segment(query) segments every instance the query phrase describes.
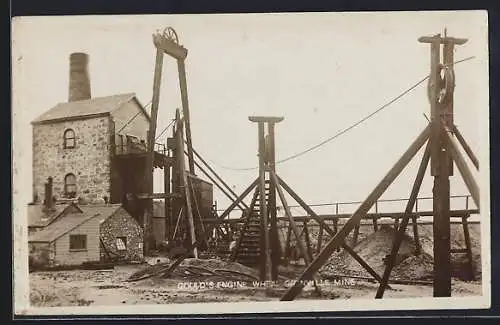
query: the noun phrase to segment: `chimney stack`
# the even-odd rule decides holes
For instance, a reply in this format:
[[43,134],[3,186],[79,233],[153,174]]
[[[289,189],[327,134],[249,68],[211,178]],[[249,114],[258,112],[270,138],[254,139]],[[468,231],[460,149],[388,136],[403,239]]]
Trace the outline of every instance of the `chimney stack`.
[[47,183],[45,183],[45,196],[44,203],[46,210],[51,210],[53,207],[53,190],[52,186],[53,181],[52,177],[49,177]]
[[87,67],[88,67],[89,57],[86,53],[72,53],[70,56],[70,64],[69,87],[69,102],[81,100],[86,100],[91,98],[91,93],[90,80]]

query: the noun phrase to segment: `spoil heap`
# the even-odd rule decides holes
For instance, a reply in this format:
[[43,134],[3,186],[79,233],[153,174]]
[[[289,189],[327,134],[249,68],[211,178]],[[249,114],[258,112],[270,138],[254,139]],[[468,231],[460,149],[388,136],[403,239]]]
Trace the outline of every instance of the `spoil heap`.
[[[420,241],[422,248],[421,254],[414,255],[415,243],[408,229],[401,244],[395,266],[391,274],[391,279],[406,280],[431,280],[433,276],[433,248],[432,225],[419,226]],[[382,275],[386,266],[385,259],[390,253],[396,231],[389,225],[381,225],[379,230],[362,239],[353,249],[379,274]],[[352,276],[371,277],[367,271],[346,252],[342,250],[333,254],[326,265],[319,271],[325,276],[345,275]],[[480,278],[480,243],[478,226],[474,225],[471,229],[471,237],[473,257],[473,265],[476,277]],[[465,254],[452,254],[452,273],[454,277],[464,278],[468,272],[467,258]],[[456,223],[451,230],[451,248],[465,248],[462,226]]]
[[[356,245],[354,249],[377,273],[382,274],[386,266],[385,262],[386,258],[390,253],[394,236],[396,232],[390,225],[381,225],[379,230],[367,236]],[[333,255],[329,263],[325,266],[323,271],[325,275],[350,275],[367,277],[371,277],[355,259],[345,251],[342,251]],[[414,248],[413,240],[409,235],[405,235],[400,248],[397,260],[398,263],[412,256]]]

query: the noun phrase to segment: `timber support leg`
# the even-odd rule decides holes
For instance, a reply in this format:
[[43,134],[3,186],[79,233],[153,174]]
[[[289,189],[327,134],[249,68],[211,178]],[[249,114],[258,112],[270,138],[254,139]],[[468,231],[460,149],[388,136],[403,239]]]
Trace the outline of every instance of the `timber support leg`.
[[468,225],[468,216],[464,216],[463,218],[462,216],[462,223],[464,235],[464,239],[466,247],[466,253],[467,255],[470,280],[474,281],[475,279],[475,274],[473,260],[472,249],[469,230]]

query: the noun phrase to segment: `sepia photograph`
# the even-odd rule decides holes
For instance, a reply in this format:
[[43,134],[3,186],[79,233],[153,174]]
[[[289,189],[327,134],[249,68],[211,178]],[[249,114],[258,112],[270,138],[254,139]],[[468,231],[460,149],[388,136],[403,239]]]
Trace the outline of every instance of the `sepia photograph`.
[[382,310],[475,309],[491,307],[488,19],[486,11],[417,11],[413,12],[367,12],[17,17],[12,20],[13,268],[14,313],[20,315],[214,314]]

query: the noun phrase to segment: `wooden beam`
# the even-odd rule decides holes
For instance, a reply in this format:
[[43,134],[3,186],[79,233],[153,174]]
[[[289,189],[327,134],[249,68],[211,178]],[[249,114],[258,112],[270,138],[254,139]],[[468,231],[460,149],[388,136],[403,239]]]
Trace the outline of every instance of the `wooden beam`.
[[470,192],[475,204],[478,209],[480,209],[480,197],[479,195],[480,191],[478,186],[476,182],[459,149],[455,139],[451,135],[448,128],[447,132],[444,132],[447,147],[450,152],[453,159],[454,160],[465,183]]
[[467,255],[469,270],[470,276],[470,280],[475,280],[475,273],[473,264],[472,247],[471,243],[469,230],[468,225],[467,217],[463,217],[462,220],[462,224],[463,228],[465,245],[466,245],[465,251]]
[[360,220],[364,214],[366,214],[376,201],[385,191],[411,160],[427,140],[429,137],[430,129],[428,125],[424,130],[410,146],[408,149],[390,170],[386,176],[382,180],[368,196],[366,199],[354,213],[351,218],[347,220],[345,224],[327,244],[314,260],[305,270],[301,275],[298,280],[285,294],[281,299],[283,301],[293,300],[302,290],[303,286],[302,280],[310,280],[313,275],[321,268],[337,247],[343,244],[346,237]]
[[[434,85],[432,101],[436,103],[436,114],[430,119],[434,129],[438,131],[432,136],[430,141],[434,152],[431,156],[431,160],[435,167],[433,194],[433,208],[434,212],[433,227],[433,234],[434,246],[433,252],[434,262],[433,297],[451,297],[451,274],[452,270],[451,261],[451,247],[450,238],[451,234],[450,219],[450,183],[449,176],[453,174],[453,160],[446,143],[448,136],[447,129],[453,127],[453,101],[454,83],[446,85],[446,79],[443,86]],[[443,48],[443,65],[448,66],[452,70],[453,60],[453,42],[445,42]],[[440,45],[433,43],[431,49],[432,57],[438,57],[436,62],[431,62],[431,70],[443,71],[439,64],[440,50]],[[437,95],[443,88],[445,91],[444,96],[441,96],[441,101],[438,101]]]
[[[439,34],[432,38],[435,40],[431,43],[430,60],[431,68],[429,80],[429,89],[428,87],[430,104],[431,126],[431,134],[430,136],[431,142],[438,145],[431,146],[431,176],[437,176],[439,172],[438,169],[438,159],[440,152],[439,140],[441,132],[441,125],[440,121],[441,117],[441,113],[440,106],[438,102],[438,96],[440,89],[439,85],[441,78],[439,66],[440,64],[440,44],[439,42],[441,38]],[[434,121],[438,121],[438,123],[431,123]]]
[[172,222],[171,203],[171,199],[169,196],[171,195],[170,182],[170,168],[171,170],[170,164],[167,164],[166,159],[172,157],[165,157],[165,164],[163,172],[164,174],[164,200],[164,205],[165,227],[165,236],[168,241],[170,239]]
[[378,220],[375,216],[375,218],[373,218],[373,226],[374,232],[377,232],[378,230]]
[[296,224],[291,212],[290,208],[288,204],[279,180],[275,172],[270,172],[272,180],[275,184],[278,195],[281,201],[284,208],[285,214],[288,219],[289,223],[295,237],[301,253],[304,257],[304,261],[307,266],[310,262],[309,255],[303,242],[301,238]]
[[[151,107],[151,114],[149,128],[147,133],[148,137],[148,153],[146,157],[145,168],[144,173],[146,189],[147,193],[153,193],[153,171],[154,149],[158,110],[160,93],[162,71],[163,67],[163,54],[160,50],[156,50],[156,58],[153,82],[153,93]],[[152,232],[152,219],[153,211],[152,200],[146,206],[144,221],[144,255],[149,255]]]
[[[173,159],[171,178],[171,190],[172,194],[175,194],[183,197],[180,186],[180,178],[179,165],[177,156],[178,150],[171,150],[171,155]],[[181,213],[183,209],[181,203],[182,199],[172,199],[170,203],[171,203],[171,213],[173,217]],[[176,108],[175,115],[175,121],[172,128],[172,137],[176,142],[177,128],[177,123],[180,119],[180,110]],[[173,235],[170,239],[174,239]]]
[[[190,236],[192,244],[196,243],[196,235],[193,217],[191,195],[189,189],[188,179],[187,174],[185,168],[184,154],[184,149],[182,120],[178,121],[177,130],[178,134],[177,135],[178,151],[179,167],[181,174],[181,180],[184,190],[187,218],[189,225]],[[195,258],[198,258],[198,252],[197,247],[193,247],[192,251]]]
[[151,193],[153,194],[145,193],[140,193],[135,196],[139,199],[156,199],[175,198],[181,198],[184,196],[178,193]]
[[[217,174],[203,158],[199,155],[197,151],[193,148],[193,152],[194,154],[202,163],[215,177],[225,188],[228,192],[234,196],[235,197],[232,197],[225,192],[222,188],[213,178],[209,176],[207,172],[203,171],[203,172],[206,176],[210,178],[210,179],[217,187],[223,191],[228,198],[232,201],[234,201],[234,199],[238,197],[237,195],[225,181]],[[246,202],[241,202],[241,206],[245,207],[240,209],[243,210],[250,208],[244,203]],[[196,162],[195,160],[195,164],[198,168],[202,168]]]
[[479,170],[479,162],[477,158],[463,136],[462,135],[456,125],[452,125],[452,130],[458,141],[462,146],[467,154],[469,158],[473,163],[477,170]]
[[[404,218],[400,227],[396,228],[397,232],[396,236],[394,237],[391,251],[384,273],[382,277],[382,281],[376,293],[376,298],[382,298],[385,290],[385,286],[389,281],[390,275],[397,259],[397,254],[404,237],[407,225],[410,217],[408,216]],[[410,196],[405,209],[405,213],[409,214],[413,211],[425,174],[430,158],[430,141],[427,144],[411,191]]]
[[178,59],[177,61],[178,67],[179,81],[181,96],[183,115],[185,126],[185,132],[187,145],[188,159],[189,171],[193,174],[195,174],[194,164],[192,143],[191,126],[189,105],[187,84],[186,77],[185,64],[184,59]]
[[226,218],[229,214],[248,194],[258,185],[259,180],[258,178],[252,182],[250,186],[246,188],[240,196],[233,202],[231,204],[218,218],[217,221],[219,223]]
[[[426,216],[430,217],[434,216],[432,211],[422,211],[417,213],[413,212],[409,214],[405,214],[404,212],[396,212],[389,215],[382,214],[382,215],[375,216],[372,214],[368,214],[362,217],[362,220],[371,220],[375,217],[379,218],[391,218],[391,219],[408,217],[413,218],[418,218]],[[450,218],[461,218],[464,216],[475,214],[479,214],[479,209],[472,209],[467,210],[450,210]],[[353,214],[331,215],[320,215],[316,214],[317,218],[318,218],[324,222],[331,219],[334,223],[340,219],[346,219],[350,218]],[[234,218],[221,221],[217,219],[205,219],[204,222],[207,223],[240,223],[244,220],[240,218]],[[293,219],[297,222],[301,222],[306,219],[312,219],[316,221],[316,217],[309,215],[307,216],[293,216]],[[333,230],[328,225],[328,231],[325,227],[325,231],[330,235],[334,234],[336,232]],[[284,221],[289,219],[286,217],[277,217],[278,221]],[[317,223],[321,226],[321,221]]]
[[415,254],[418,255],[420,254],[422,249],[420,241],[419,233],[418,228],[417,216],[414,216],[410,219],[412,219],[412,224],[414,237],[415,249]]
[[468,40],[468,39],[461,38],[445,37],[441,37],[438,35],[436,36],[424,36],[419,38],[418,41],[422,43],[435,43],[439,44],[452,43],[459,45],[465,44]]
[[320,224],[319,229],[318,241],[317,244],[316,253],[319,253],[322,247],[323,233],[324,231],[323,226],[324,225]]
[[[231,202],[234,202],[235,198],[233,197],[228,193],[226,191],[213,177],[209,174],[208,173],[198,162],[194,161],[195,166],[220,190]],[[243,202],[239,202],[241,203],[237,205],[243,212],[245,209]]]
[[[274,281],[278,280],[278,267],[281,257],[281,245],[279,236],[277,223],[276,184],[270,178],[269,185],[269,193],[268,204],[270,212],[270,235],[271,257],[271,279]],[[268,154],[268,165],[271,172],[275,172],[275,124],[271,122],[268,125],[268,139],[269,139],[266,150]]]
[[[276,176],[281,185],[302,207],[306,212],[310,213],[312,219],[313,219],[321,225],[322,225],[325,230],[329,233],[329,235],[333,236],[337,233],[337,229],[333,230],[325,223],[323,219],[316,214],[288,185],[277,175]],[[381,281],[381,277],[366,263],[363,260],[363,263],[360,263],[362,267],[364,267],[369,273],[373,275],[377,281]],[[352,256],[358,261],[361,257]],[[304,227],[304,231],[306,231],[308,227]],[[340,245],[337,249],[338,250],[340,249]],[[348,253],[350,252],[348,249]],[[307,220],[307,218],[304,219]],[[313,277],[313,275],[310,276]]]
[[[188,247],[187,252],[183,253],[178,259],[173,262],[165,273],[165,276],[169,276],[189,255],[189,252],[200,245],[202,243],[203,239],[207,238],[212,235],[213,227],[199,236],[195,243]],[[237,198],[238,199],[234,202],[224,211],[222,215],[217,218],[219,222],[215,224],[215,226],[219,225],[228,214],[229,216],[229,212],[242,200],[257,186],[259,179],[257,179]]]
[[439,174],[434,177],[434,182],[433,193],[434,197],[433,202],[434,212],[433,227],[434,249],[433,253],[434,257],[434,286],[433,297],[451,297],[451,271],[450,248],[450,217],[449,213],[450,209],[450,185],[448,173],[447,156],[447,152],[443,151],[440,154],[438,168]]
[[[285,191],[289,193],[292,198],[310,215],[306,217],[293,217],[294,221],[310,218],[308,217],[313,218],[318,224],[322,225],[325,230],[330,234],[328,235],[333,235],[335,232],[324,222],[324,218],[318,215],[300,198],[286,182],[277,175],[276,176],[280,185]],[[337,216],[332,216],[335,217]]]
[[250,116],[249,119],[250,121],[260,123],[278,123],[284,120],[284,117],[265,116]]
[[[454,95],[455,81],[453,80],[449,85],[448,90],[445,84],[446,91],[441,104],[440,110],[441,120],[447,128],[453,128],[454,124]],[[449,72],[452,71],[454,76],[453,68],[454,60],[454,52],[453,54],[454,44],[451,42],[445,42],[443,46],[443,61],[445,76],[453,74]],[[442,154],[445,160],[444,164],[445,164],[447,170],[448,176],[453,176],[454,172],[454,167],[453,160],[450,154],[446,150]],[[442,139],[442,134],[439,135]],[[448,71],[448,74],[445,72]],[[442,144],[443,140],[441,140]],[[441,144],[441,148],[443,145]]]
[[165,37],[161,33],[157,33],[153,35],[153,41],[156,48],[161,51],[173,57],[178,60],[183,60],[187,57],[187,53],[188,53],[187,49]]
[[284,257],[287,264],[288,265],[289,258],[290,258],[291,249],[290,244],[291,244],[291,240],[292,228],[290,223],[289,221],[288,227],[286,240],[285,245],[285,252]]
[[309,258],[309,260],[312,260],[314,258],[313,253],[311,247],[310,239],[309,235],[308,226],[308,221],[306,218],[303,222],[304,231],[305,241],[307,251]]
[[[360,228],[360,223],[359,223],[354,226],[354,231],[352,239],[352,244],[353,246],[357,245],[358,241],[359,234]],[[360,220],[361,222],[361,219]]]
[[[381,283],[382,279],[360,256],[348,245],[344,242],[341,246],[345,250],[362,266],[368,271],[373,278],[374,278]],[[390,289],[390,286],[386,283],[380,284],[380,285]]]
[[262,244],[260,253],[261,255],[261,259],[260,280],[262,281],[267,279],[271,281],[271,262],[268,226],[268,214],[265,183],[266,183],[265,176],[265,163],[264,158],[265,150],[264,126],[264,122],[258,122],[259,159],[259,188],[260,198],[259,202],[260,204],[261,234]]
[[[196,209],[196,215],[198,216],[198,220],[202,233],[204,233],[205,229],[202,215],[201,215],[199,207],[196,196],[196,191],[193,182],[194,177],[188,177],[188,186],[189,184],[192,192],[193,198],[193,199]],[[207,245],[205,246],[209,247],[207,238],[203,238],[203,242]],[[195,229],[196,231],[196,227],[195,225]]]

